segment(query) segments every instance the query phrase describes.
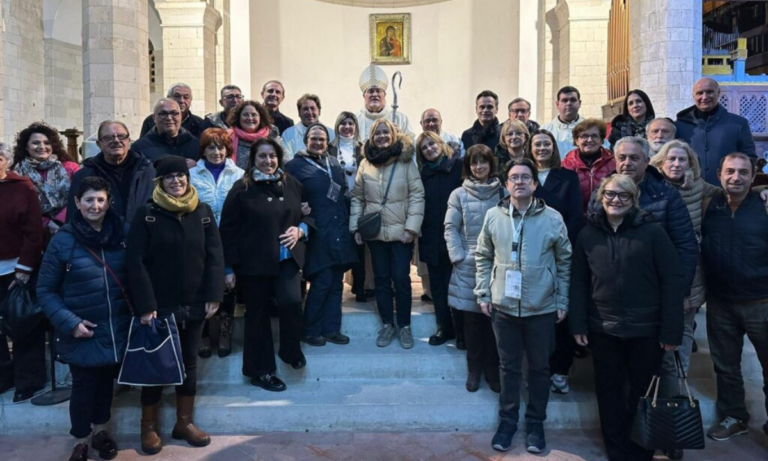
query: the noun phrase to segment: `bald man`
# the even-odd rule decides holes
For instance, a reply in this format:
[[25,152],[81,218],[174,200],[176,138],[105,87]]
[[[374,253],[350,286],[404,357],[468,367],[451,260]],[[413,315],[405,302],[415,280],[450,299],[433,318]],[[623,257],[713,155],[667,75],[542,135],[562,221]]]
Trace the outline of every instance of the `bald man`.
[[709,183],[716,186],[720,185],[717,176],[717,170],[721,159],[732,152],[740,152],[752,157],[756,157],[756,150],[755,145],[748,122],[745,118],[728,112],[724,107],[719,104],[720,92],[719,84],[711,78],[702,78],[693,85],[693,93],[694,105],[678,113],[675,124],[677,129],[677,138],[689,143],[698,156],[701,164],[702,176]]
[[430,131],[439,135],[443,141],[450,145],[454,152],[459,153],[463,159],[465,152],[463,144],[459,138],[452,134],[442,130],[442,118],[440,112],[435,109],[431,108],[424,111],[422,114],[420,123],[424,132]]

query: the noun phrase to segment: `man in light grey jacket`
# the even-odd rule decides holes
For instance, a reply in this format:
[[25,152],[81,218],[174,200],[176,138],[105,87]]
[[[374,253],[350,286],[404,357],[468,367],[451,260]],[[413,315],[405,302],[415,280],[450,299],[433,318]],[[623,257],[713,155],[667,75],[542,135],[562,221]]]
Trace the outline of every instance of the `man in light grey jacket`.
[[475,294],[484,313],[491,316],[501,364],[500,424],[492,442],[493,448],[499,451],[509,451],[519,416],[523,352],[527,356],[529,400],[525,416],[527,430],[526,447],[529,452],[541,453],[546,446],[543,428],[550,389],[549,356],[554,339],[555,323],[563,320],[567,314],[572,250],[561,214],[532,196],[538,184],[538,172],[536,166],[528,159],[508,161],[504,175],[509,196],[487,212],[476,250],[476,263],[477,269]]

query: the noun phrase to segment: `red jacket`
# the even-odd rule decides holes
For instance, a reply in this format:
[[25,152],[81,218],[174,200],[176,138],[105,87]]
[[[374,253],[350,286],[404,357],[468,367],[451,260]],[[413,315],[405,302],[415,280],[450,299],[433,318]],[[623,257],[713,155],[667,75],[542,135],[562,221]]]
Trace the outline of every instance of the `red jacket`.
[[22,177],[13,172],[8,172],[6,178],[0,182],[0,260],[19,258],[16,271],[30,272],[18,266],[34,269],[38,268],[44,248],[43,229],[40,224],[42,218],[39,200],[34,186],[28,178]]
[[584,213],[586,213],[592,192],[599,188],[600,181],[614,172],[616,168],[614,156],[609,150],[601,147],[601,155],[589,169],[580,157],[578,148],[571,150],[562,161],[562,167],[569,170],[576,172],[579,178],[581,192],[582,196]]

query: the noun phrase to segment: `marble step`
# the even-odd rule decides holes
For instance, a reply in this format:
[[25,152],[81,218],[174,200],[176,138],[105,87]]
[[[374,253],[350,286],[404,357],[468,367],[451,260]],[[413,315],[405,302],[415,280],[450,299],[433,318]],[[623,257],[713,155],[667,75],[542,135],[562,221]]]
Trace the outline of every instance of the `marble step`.
[[[287,392],[271,393],[249,385],[208,383],[199,385],[195,414],[196,424],[212,433],[232,433],[243,434],[268,431],[491,431],[497,426],[498,396],[484,386],[476,393],[466,393],[463,381],[451,380],[362,380],[310,381],[289,385]],[[65,433],[69,430],[69,409],[67,403],[46,407],[35,407],[28,403],[13,405],[9,404],[11,393],[2,395],[2,416],[0,420],[0,434]],[[593,392],[574,390],[566,396],[551,394],[548,410],[547,428],[597,428],[599,424],[596,400]],[[138,389],[119,393],[113,406],[112,429],[115,433],[131,434],[139,432],[140,409]],[[691,387],[701,406],[705,427],[715,422],[715,383],[711,379],[691,380]],[[759,382],[747,380],[747,404],[757,421],[765,419]],[[161,433],[167,438],[175,418],[172,389],[167,389],[161,414]]]

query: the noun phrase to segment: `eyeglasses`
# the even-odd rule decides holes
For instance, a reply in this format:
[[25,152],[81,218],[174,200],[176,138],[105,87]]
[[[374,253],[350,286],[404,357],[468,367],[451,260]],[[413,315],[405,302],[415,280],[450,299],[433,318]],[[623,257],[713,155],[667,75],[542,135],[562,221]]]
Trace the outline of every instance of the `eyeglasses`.
[[106,135],[99,138],[99,141],[104,142],[110,142],[114,140],[119,140],[117,141],[123,142],[129,139],[129,135],[127,134],[117,134],[115,135]]
[[618,197],[621,202],[626,202],[632,198],[632,194],[628,192],[615,192],[617,191],[606,190],[604,193],[604,197],[609,200],[613,200]]
[[600,135],[598,134],[582,134],[578,136],[578,140],[585,141],[592,140],[596,141],[600,140]]
[[165,118],[174,118],[179,117],[181,113],[177,111],[169,111],[171,112],[165,111],[161,111],[157,113],[157,116],[162,119]]
[[513,175],[508,177],[508,181],[514,183],[518,182],[527,183],[525,184],[530,183],[533,179],[531,175]]
[[180,182],[182,182],[186,181],[187,176],[183,173],[171,173],[173,174],[168,174],[163,176],[162,178],[164,182],[169,183],[173,183],[176,179]]
[[527,109],[513,109],[509,111],[512,114],[519,115],[523,115],[528,113],[530,111]]
[[231,101],[235,100],[239,100],[243,99],[243,95],[237,94],[230,94],[228,95],[223,97],[223,99]]

